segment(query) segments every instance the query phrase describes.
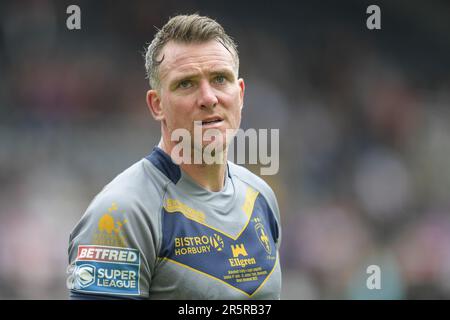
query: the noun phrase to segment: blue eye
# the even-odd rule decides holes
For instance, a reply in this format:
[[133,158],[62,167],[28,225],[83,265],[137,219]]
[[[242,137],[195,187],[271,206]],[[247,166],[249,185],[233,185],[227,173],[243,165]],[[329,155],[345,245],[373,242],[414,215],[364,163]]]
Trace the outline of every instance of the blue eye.
[[216,77],[215,76],[214,80],[216,83],[221,84],[225,83],[226,79],[225,76],[221,75],[220,75]]
[[190,88],[192,85],[192,81],[188,80],[185,80],[181,81],[178,85],[178,87],[185,89]]

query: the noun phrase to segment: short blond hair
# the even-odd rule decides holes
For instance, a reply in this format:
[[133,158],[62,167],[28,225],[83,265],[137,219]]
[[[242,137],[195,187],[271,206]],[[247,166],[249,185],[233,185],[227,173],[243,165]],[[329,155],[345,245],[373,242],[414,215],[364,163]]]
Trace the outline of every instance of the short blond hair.
[[145,67],[150,86],[154,89],[159,87],[160,83],[159,78],[159,66],[164,59],[164,55],[159,61],[157,59],[164,46],[170,41],[185,43],[200,43],[215,40],[219,42],[232,54],[236,73],[238,73],[239,67],[239,60],[237,46],[231,37],[226,34],[222,26],[216,21],[208,17],[195,14],[190,15],[178,15],[172,18],[158,31],[150,45],[148,47],[145,54]]

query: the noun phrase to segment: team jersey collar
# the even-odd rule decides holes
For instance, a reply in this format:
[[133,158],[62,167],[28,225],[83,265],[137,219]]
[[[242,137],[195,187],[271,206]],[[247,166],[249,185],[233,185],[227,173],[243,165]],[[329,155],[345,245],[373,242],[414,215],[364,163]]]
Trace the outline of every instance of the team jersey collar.
[[[173,162],[170,156],[160,148],[157,146],[155,146],[150,154],[145,158],[155,165],[166,177],[167,177],[176,185],[182,177],[187,180],[198,186],[198,188],[204,189],[194,181],[185,173],[181,170],[180,166]],[[231,176],[228,163],[227,164],[227,173],[223,190],[226,190],[229,183]]]

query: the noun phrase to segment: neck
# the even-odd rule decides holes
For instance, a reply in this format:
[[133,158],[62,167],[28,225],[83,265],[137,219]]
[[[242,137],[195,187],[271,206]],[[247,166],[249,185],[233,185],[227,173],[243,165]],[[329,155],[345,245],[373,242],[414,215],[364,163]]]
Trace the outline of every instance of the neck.
[[199,165],[189,165],[181,164],[180,166],[182,170],[188,174],[195,182],[207,190],[214,192],[217,192],[222,190],[224,186],[226,170],[226,165],[222,164],[206,165],[207,164]]
[[[223,156],[223,160],[221,164],[189,164],[181,163],[180,168],[193,180],[202,187],[208,190],[213,192],[217,192],[222,190],[224,186],[226,171],[226,166],[227,152],[224,152]],[[166,153],[170,156],[173,148],[170,144],[165,143],[162,138],[158,146],[160,148]]]

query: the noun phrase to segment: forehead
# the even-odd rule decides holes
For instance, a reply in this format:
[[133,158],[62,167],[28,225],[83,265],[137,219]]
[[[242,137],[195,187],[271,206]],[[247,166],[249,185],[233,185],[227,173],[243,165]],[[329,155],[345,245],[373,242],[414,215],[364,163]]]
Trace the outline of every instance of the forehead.
[[159,58],[161,58],[164,54],[164,59],[160,66],[160,79],[162,80],[169,77],[180,75],[184,73],[193,73],[218,68],[228,68],[234,70],[235,63],[231,54],[222,44],[215,40],[211,40],[203,43],[189,43],[189,44],[170,41],[164,47]]

